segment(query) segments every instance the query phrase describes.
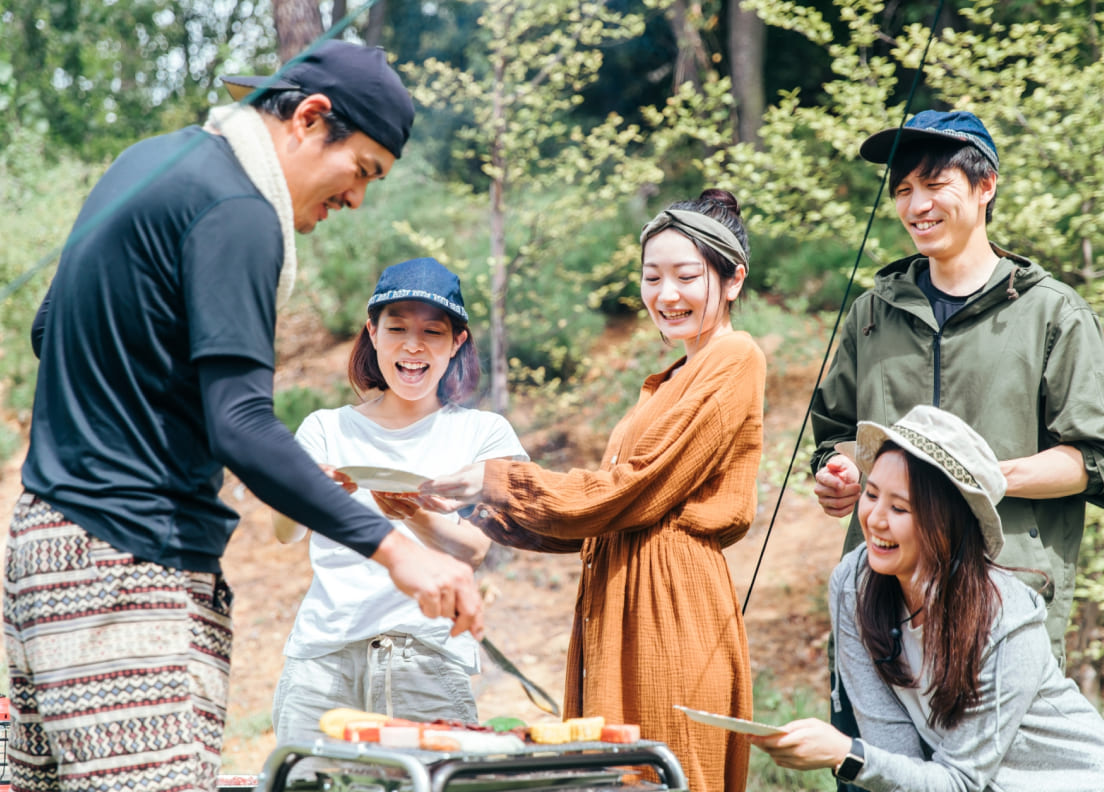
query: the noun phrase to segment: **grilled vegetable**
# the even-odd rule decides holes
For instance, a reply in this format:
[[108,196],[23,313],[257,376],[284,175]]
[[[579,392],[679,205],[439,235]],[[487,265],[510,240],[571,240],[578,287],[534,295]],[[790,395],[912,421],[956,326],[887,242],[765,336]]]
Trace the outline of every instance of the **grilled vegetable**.
[[530,725],[529,730],[530,739],[535,743],[546,744],[558,744],[572,742],[571,725],[565,722],[543,722]]
[[633,743],[640,740],[640,726],[635,724],[609,724],[602,727],[600,740],[603,742],[624,743]]
[[328,711],[321,716],[319,723],[320,728],[323,733],[336,739],[345,739],[345,733],[346,727],[352,724],[362,724],[366,726],[375,723],[384,723],[388,716],[377,713],[371,713],[350,708],[336,708]]
[[523,729],[527,726],[524,721],[518,718],[509,716],[497,716],[487,720],[483,725],[488,727],[497,732],[504,732],[511,731],[515,729]]
[[588,741],[596,741],[600,739],[602,729],[605,724],[605,719],[601,716],[590,717],[574,718],[568,719],[565,723],[570,727],[571,735],[571,740],[575,742]]

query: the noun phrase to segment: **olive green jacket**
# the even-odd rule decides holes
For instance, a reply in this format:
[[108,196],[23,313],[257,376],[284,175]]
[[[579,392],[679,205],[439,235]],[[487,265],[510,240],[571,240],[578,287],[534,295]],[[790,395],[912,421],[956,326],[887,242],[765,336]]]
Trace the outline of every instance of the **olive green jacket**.
[[[811,464],[815,473],[835,452],[835,443],[854,439],[857,420],[892,423],[918,403],[933,404],[961,416],[987,440],[1000,460],[1029,456],[1061,443],[1080,449],[1090,482],[1082,495],[1044,500],[1005,498],[998,506],[1007,540],[998,561],[1004,565],[1039,570],[1048,576],[1021,572],[1024,582],[1042,592],[1048,606],[1048,629],[1057,658],[1064,659],[1064,635],[1072,603],[1077,558],[1083,532],[1086,497],[1098,503],[1104,490],[1104,341],[1097,318],[1082,298],[1031,261],[993,247],[1002,257],[986,286],[939,329],[928,299],[916,284],[917,275],[929,266],[926,257],[915,255],[890,264],[876,275],[874,287],[857,298],[846,319],[834,361],[813,398],[812,425],[817,447]],[[863,542],[854,514],[845,541],[845,552]]]

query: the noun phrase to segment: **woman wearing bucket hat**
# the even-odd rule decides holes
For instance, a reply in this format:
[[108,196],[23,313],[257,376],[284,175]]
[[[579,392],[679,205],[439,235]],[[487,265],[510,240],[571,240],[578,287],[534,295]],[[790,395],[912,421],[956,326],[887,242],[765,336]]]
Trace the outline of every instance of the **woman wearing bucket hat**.
[[[354,493],[353,497],[392,520],[395,529],[410,538],[478,567],[491,544],[481,531],[453,511],[443,514],[423,508],[430,500],[392,492],[388,480],[370,483],[370,476],[386,475],[361,470],[359,490],[341,467],[380,468],[431,477],[486,458],[529,459],[510,424],[497,414],[462,407],[459,403],[477,391],[479,366],[458,277],[433,258],[419,258],[391,266],[383,271],[367,307],[368,317],[349,355],[348,376],[360,403],[311,413],[297,430],[296,439],[315,460]],[[285,647],[286,663],[274,695],[273,720],[279,742],[311,742],[322,735],[318,720],[327,710],[345,707],[416,720],[478,720],[470,676],[479,671],[479,647],[470,633],[451,637],[449,620],[425,618],[416,602],[397,590],[382,567],[316,533],[309,540],[314,576]],[[277,538],[290,542],[302,534],[284,517],[276,516]],[[432,498],[431,506],[449,508]]]
[[689,721],[674,705],[751,716],[751,671],[743,621],[723,550],[745,535],[756,511],[756,478],[761,450],[765,360],[750,334],[733,329],[730,312],[748,274],[748,243],[737,199],[725,190],[706,190],[695,200],[677,202],[656,216],[641,232],[640,298],[663,337],[682,346],[686,356],[645,380],[635,405],[613,430],[599,469],[552,472],[530,463],[493,461],[438,478],[426,487],[437,495],[482,502],[473,513],[476,523],[501,543],[533,550],[580,553],[583,562],[567,665],[565,716],[602,716],[611,722],[640,724],[642,737],[666,742],[682,764],[694,792],[734,792],[745,789],[749,746],[744,737]]
[[847,554],[833,573],[829,592],[840,676],[851,697],[862,738],[850,738],[817,718],[795,721],[784,726],[785,734],[752,739],[781,766],[802,769],[831,768],[838,779],[875,792],[906,789],[1004,792],[1061,789],[1065,792],[1099,792],[1104,778],[1104,720],[1060,670],[1050,650],[1042,598],[994,561],[1004,542],[996,506],[1007,486],[992,450],[970,426],[951,413],[922,404],[891,426],[859,422],[856,442],[840,446],[867,478],[857,509],[865,544]]

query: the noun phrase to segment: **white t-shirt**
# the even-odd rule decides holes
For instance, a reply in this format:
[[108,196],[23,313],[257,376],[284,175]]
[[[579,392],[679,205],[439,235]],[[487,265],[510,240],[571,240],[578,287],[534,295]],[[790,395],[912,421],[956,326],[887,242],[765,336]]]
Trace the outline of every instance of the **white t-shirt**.
[[947,736],[947,730],[929,725],[932,710],[930,704],[930,698],[927,692],[931,684],[931,667],[924,663],[923,646],[923,625],[915,627],[910,623],[905,625],[901,639],[903,654],[914,677],[917,669],[921,669],[917,687],[892,686],[921,736],[931,746]]
[[[305,659],[319,657],[353,642],[391,631],[407,633],[447,654],[473,673],[478,673],[478,646],[468,632],[454,638],[448,636],[453,623],[445,618],[427,619],[414,601],[395,587],[385,567],[317,533],[310,534],[310,555],[314,576],[285,646],[284,655]],[[387,467],[431,477],[447,474],[473,463],[494,458],[529,459],[509,422],[498,414],[449,405],[402,429],[386,429],[349,406],[316,411],[308,416],[296,432],[296,439],[315,461],[339,467],[350,465]],[[373,510],[379,511],[369,491],[358,490],[353,496]],[[423,545],[416,535],[400,521],[392,521],[397,530]]]

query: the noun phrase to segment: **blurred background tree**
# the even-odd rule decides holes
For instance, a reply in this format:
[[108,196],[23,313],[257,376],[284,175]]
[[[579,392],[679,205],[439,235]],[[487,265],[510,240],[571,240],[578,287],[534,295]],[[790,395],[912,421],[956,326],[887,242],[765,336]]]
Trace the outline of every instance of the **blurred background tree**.
[[274,66],[271,15],[261,3],[211,0],[118,0],[92,3],[75,0],[21,0],[0,11],[0,104],[7,120],[0,128],[0,148],[7,146],[18,128],[31,128],[46,138],[48,156],[65,149],[88,161],[114,155],[141,137],[202,119],[218,97],[217,75],[228,64],[235,68]]
[[[486,191],[488,209],[491,407],[500,413],[508,406],[508,324],[523,325],[526,317],[507,302],[512,284],[529,282],[549,253],[575,245],[581,228],[616,216],[621,199],[662,178],[662,172],[635,156],[643,141],[640,129],[613,113],[591,124],[572,115],[573,108],[582,102],[582,92],[597,81],[603,62],[603,50],[643,33],[642,18],[609,11],[604,3],[578,0],[489,0],[477,20],[478,34],[470,37],[457,59],[430,58],[407,67],[416,99],[433,114],[451,112],[455,120],[450,157],[477,164],[480,176],[473,187]],[[560,288],[574,291],[579,307],[587,304],[586,292],[560,268]]]

